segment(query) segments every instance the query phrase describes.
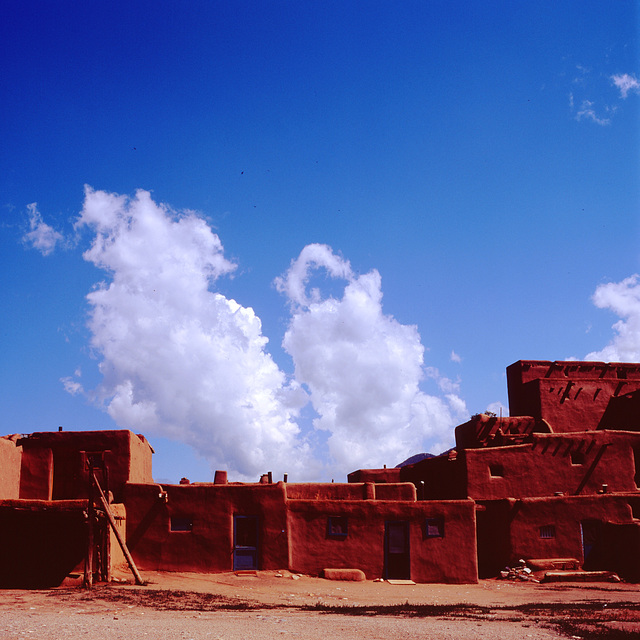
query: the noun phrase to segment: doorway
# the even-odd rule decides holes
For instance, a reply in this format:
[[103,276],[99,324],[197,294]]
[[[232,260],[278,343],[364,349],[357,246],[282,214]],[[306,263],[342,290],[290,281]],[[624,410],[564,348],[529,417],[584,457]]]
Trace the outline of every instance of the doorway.
[[246,516],[236,515],[234,518],[234,536],[233,559],[233,570],[258,570],[258,516]]
[[387,521],[385,524],[385,541],[384,545],[385,559],[385,578],[390,579],[410,579],[410,559],[409,536],[409,522],[405,521]]
[[601,550],[598,549],[602,531],[602,522],[594,519],[581,520],[581,532],[583,556],[583,569],[592,570],[600,565],[601,561]]

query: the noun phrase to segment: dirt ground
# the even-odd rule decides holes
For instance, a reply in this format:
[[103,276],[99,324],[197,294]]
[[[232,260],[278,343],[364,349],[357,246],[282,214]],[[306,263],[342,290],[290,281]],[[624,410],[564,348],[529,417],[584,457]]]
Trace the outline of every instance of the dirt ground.
[[400,638],[506,640],[526,638],[640,638],[640,586],[620,583],[548,584],[486,580],[476,585],[393,585],[386,582],[340,582],[282,572],[203,574],[144,572],[145,586],[139,587],[126,582],[95,586],[90,591],[70,586],[49,590],[0,590],[0,639],[36,638],[46,640],[81,637],[134,640],[144,638],[231,640],[271,639],[286,637],[322,640],[338,635],[342,639],[386,640]]

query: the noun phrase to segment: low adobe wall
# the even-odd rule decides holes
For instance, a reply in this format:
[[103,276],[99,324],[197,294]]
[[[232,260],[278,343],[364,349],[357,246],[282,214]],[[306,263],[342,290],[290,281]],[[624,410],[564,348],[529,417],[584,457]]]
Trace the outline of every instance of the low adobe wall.
[[[217,485],[213,484],[173,485],[127,484],[123,490],[127,516],[127,544],[140,570],[192,571],[197,572],[224,572],[233,570],[234,515],[257,516],[259,525],[258,540],[258,569],[280,569],[288,567],[288,548],[286,524],[284,483],[272,484]],[[171,531],[172,518],[191,522],[191,530]]]
[[[385,569],[384,544],[386,521],[408,521],[410,534],[411,579],[417,582],[477,583],[476,539],[475,534],[475,504],[471,501],[413,502],[379,501],[353,501],[289,500],[288,505],[288,523],[291,553],[290,570],[319,576],[324,568],[354,568],[362,570],[368,579],[383,578]],[[347,518],[347,534],[340,537],[332,536],[328,530],[328,518],[338,516]],[[444,525],[444,537],[426,537],[425,525],[427,518],[441,518]]]
[[416,501],[416,490],[413,484],[407,482],[401,483],[379,484],[370,482],[362,483],[290,483],[285,485],[287,499],[292,500],[361,500],[365,499],[409,501]]

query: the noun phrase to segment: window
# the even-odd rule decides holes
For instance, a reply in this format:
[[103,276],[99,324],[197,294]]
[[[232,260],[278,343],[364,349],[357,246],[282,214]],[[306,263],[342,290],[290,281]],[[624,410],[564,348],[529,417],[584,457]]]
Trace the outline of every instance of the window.
[[539,532],[540,538],[547,539],[551,539],[556,537],[555,525],[545,525],[540,527]]
[[439,538],[444,537],[444,518],[441,516],[435,517],[426,518],[425,523],[425,538]]
[[489,465],[490,476],[493,477],[503,477],[504,475],[504,469],[502,465],[497,463],[494,463]]
[[327,522],[327,535],[331,538],[343,538],[347,536],[348,532],[348,518],[345,516],[329,516]]
[[583,465],[585,462],[585,457],[584,453],[576,451],[575,452],[571,452],[570,456],[571,458],[571,464],[574,465]]
[[193,528],[193,522],[192,518],[186,517],[171,517],[170,522],[170,532],[191,532]]

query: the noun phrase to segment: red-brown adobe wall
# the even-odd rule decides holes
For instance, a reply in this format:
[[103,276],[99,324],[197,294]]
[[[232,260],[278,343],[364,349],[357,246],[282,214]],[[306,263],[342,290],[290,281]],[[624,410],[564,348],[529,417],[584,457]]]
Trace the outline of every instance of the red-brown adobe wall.
[[[23,447],[23,457],[20,496],[24,498],[34,498],[47,499],[51,496],[54,500],[83,498],[87,496],[88,475],[86,468],[86,456],[82,452],[92,453],[104,452],[104,460],[109,472],[109,489],[113,492],[116,503],[121,500],[122,486],[134,476],[141,482],[152,482],[151,469],[151,448],[145,440],[127,430],[80,432],[49,432],[35,433],[19,441]],[[53,455],[52,468],[50,461],[50,455]]]
[[17,436],[0,437],[0,499],[17,499],[19,496],[21,456],[22,447],[16,446]]
[[[632,492],[638,490],[634,481],[635,472],[634,447],[640,447],[640,433],[599,431],[580,434],[534,434],[534,443],[501,447],[466,450],[458,456],[466,461],[468,497],[478,500],[547,496],[560,492],[569,495],[598,493],[606,483],[608,492]],[[571,452],[584,454],[584,464],[572,464]],[[495,474],[501,467],[503,475],[491,475],[490,469],[493,465]]]
[[288,483],[284,485],[287,499],[315,500],[319,499],[328,500],[361,500],[366,498],[366,484],[360,483]]
[[292,500],[361,500],[366,499],[416,501],[416,489],[410,482],[385,484],[378,484],[371,482],[365,483],[291,483],[285,484],[286,498]]
[[585,362],[562,362],[520,361],[508,366],[507,373],[510,412],[511,416],[532,416],[537,419],[544,418],[551,426],[554,433],[594,430],[599,427],[639,430],[638,406],[640,398],[636,398],[640,389],[640,366],[636,364]]
[[[640,387],[639,381],[611,380],[545,380],[528,383],[537,387],[536,393],[540,396],[540,414],[551,426],[555,433],[594,430],[600,427],[603,419],[612,404],[623,400],[622,396],[637,391]],[[622,405],[617,413],[617,424],[608,424],[609,428],[616,428],[638,430],[638,414],[633,412],[636,408],[630,398],[627,404],[632,413],[627,414]]]
[[360,469],[349,473],[347,477],[349,483],[361,483],[365,482],[384,483],[395,483],[400,482],[400,468],[385,468],[381,469]]
[[[633,522],[630,500],[638,499],[636,497],[603,495],[597,496],[580,496],[545,498],[527,498],[516,502],[511,511],[510,541],[511,551],[511,560],[542,558],[577,558],[582,564],[584,560],[580,521],[593,519],[598,521],[620,524]],[[550,538],[541,538],[540,527],[551,525],[555,527],[555,536]],[[630,553],[636,554],[639,549],[630,549]]]
[[[290,570],[318,576],[324,568],[360,568],[368,579],[383,578],[385,569],[384,549],[385,521],[409,521],[410,532],[411,579],[417,582],[477,583],[477,570],[475,528],[475,504],[471,501],[414,502],[289,500],[287,504],[291,555]],[[328,535],[327,520],[329,516],[346,516],[348,520],[348,535],[342,539]],[[425,521],[427,517],[444,517],[444,538],[425,538]]]
[[[231,571],[233,567],[233,515],[257,516],[259,520],[258,569],[282,569],[288,566],[288,548],[286,524],[284,482],[275,484],[221,485],[169,485],[127,484],[123,490],[127,516],[127,543],[140,570],[215,572]],[[170,522],[172,518],[192,518],[193,527],[191,532],[170,532]],[[167,496],[166,502],[159,496],[165,492]]]
[[22,447],[22,453],[20,477],[19,497],[22,499],[33,500],[51,500],[52,496],[54,472],[53,465],[53,454],[51,448],[36,448]]

